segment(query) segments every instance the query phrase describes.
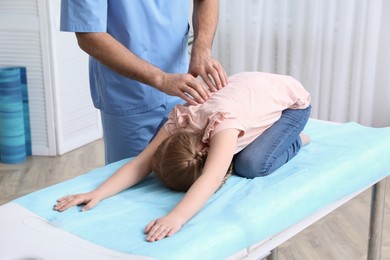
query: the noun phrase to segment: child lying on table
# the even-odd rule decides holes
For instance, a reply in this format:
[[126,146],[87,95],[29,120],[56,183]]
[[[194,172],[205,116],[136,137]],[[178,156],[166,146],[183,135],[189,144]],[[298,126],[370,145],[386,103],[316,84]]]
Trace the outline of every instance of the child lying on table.
[[156,175],[168,188],[178,191],[186,191],[185,196],[167,215],[152,221],[145,227],[146,240],[152,242],[174,234],[199,211],[213,194],[218,190],[233,168],[234,174],[247,178],[251,178],[268,175],[284,164],[297,154],[301,146],[309,142],[309,138],[301,133],[310,115],[310,95],[299,82],[289,76],[258,72],[245,72],[230,76],[228,85],[212,95],[205,103],[194,106],[178,105],[171,111],[168,120],[144,151],[124,165],[96,189],[87,193],[66,196],[57,200],[54,210],[63,211],[73,206],[84,204],[82,211],[91,209],[102,200],[137,184],[153,171]]

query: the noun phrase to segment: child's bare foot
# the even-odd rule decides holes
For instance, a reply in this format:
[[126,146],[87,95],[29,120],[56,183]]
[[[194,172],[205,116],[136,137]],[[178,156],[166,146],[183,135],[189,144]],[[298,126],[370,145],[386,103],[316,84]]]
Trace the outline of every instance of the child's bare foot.
[[300,136],[302,144],[302,146],[303,146],[309,143],[310,141],[310,137],[302,132],[301,131]]

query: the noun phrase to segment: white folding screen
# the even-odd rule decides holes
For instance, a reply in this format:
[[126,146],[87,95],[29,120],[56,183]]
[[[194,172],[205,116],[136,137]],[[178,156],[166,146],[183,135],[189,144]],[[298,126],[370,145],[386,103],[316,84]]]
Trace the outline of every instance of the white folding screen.
[[221,2],[219,27],[214,45],[214,54],[222,63],[229,74],[247,70],[258,70],[291,75],[299,79],[312,94],[313,102],[312,117],[340,122],[357,121],[365,125],[390,126],[390,102],[384,102],[383,94],[390,101],[389,81],[390,65],[389,35],[388,22],[390,14],[390,2],[382,0],[321,0],[317,1],[307,0],[225,0]]
[[24,0],[0,0],[0,66],[23,66],[27,68],[28,93],[29,97],[30,113],[32,148],[34,154],[43,155],[56,155],[54,116],[52,99],[51,96],[50,82],[45,75],[50,72],[46,71],[48,62],[47,56],[42,47],[42,42],[47,40],[47,32],[41,30],[42,22],[40,15],[41,9],[39,8],[38,1]]
[[27,74],[30,114],[32,147],[33,155],[58,155],[79,147],[99,138],[102,136],[99,113],[93,106],[89,95],[88,78],[88,56],[78,48],[74,33],[59,32],[60,0],[0,0],[0,66],[26,66]]

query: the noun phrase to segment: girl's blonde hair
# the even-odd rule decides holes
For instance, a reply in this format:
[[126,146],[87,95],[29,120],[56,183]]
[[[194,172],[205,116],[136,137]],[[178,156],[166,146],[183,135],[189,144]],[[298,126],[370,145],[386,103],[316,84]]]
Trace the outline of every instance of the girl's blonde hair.
[[207,153],[196,151],[199,145],[201,140],[199,136],[194,133],[184,132],[179,132],[172,135],[162,142],[154,154],[152,161],[152,169],[160,180],[170,189],[178,191],[187,191],[201,174],[207,157]]
[[[176,191],[187,191],[197,179],[201,176],[207,157],[207,151],[198,151],[201,143],[201,136],[198,135],[192,132],[184,132],[178,132],[172,135],[162,142],[156,151],[152,159],[152,169],[160,180],[169,188]],[[226,176],[223,182],[230,176],[232,167],[229,167],[229,171]]]

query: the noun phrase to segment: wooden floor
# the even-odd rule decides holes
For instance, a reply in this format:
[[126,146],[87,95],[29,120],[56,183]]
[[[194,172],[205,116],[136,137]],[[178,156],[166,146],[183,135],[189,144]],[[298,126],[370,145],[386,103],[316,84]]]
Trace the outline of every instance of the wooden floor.
[[[279,247],[278,255],[280,260],[360,260],[366,258],[369,215],[370,189],[314,224]],[[10,201],[16,198],[34,191],[63,181],[87,172],[92,169],[102,166],[104,162],[103,153],[103,142],[99,140],[62,156],[56,157],[29,157],[27,161],[21,164],[15,165],[0,164],[0,205]],[[390,178],[387,178],[387,188],[382,250],[382,260],[390,260]]]

